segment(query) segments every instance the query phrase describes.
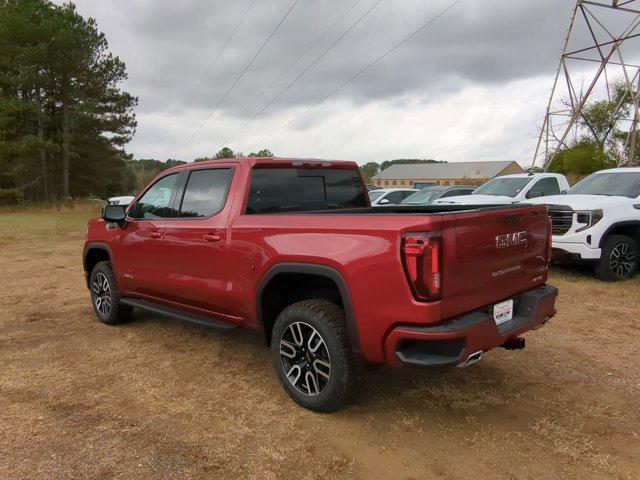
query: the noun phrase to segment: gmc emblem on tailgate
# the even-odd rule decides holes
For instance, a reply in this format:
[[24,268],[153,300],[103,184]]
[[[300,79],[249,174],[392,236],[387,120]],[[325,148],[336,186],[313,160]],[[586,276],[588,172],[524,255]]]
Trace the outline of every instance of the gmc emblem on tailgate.
[[496,248],[504,248],[510,246],[514,246],[528,243],[527,242],[527,231],[522,231],[516,233],[501,235],[495,237],[496,243]]

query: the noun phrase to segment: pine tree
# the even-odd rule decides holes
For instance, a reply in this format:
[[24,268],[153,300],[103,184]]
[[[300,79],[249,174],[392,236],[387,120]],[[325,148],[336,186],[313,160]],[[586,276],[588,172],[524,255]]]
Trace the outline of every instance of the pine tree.
[[124,162],[128,158],[123,147],[131,140],[136,128],[134,109],[138,100],[119,87],[127,77],[124,63],[109,52],[107,41],[92,18],[85,19],[78,14],[73,4],[58,6],[44,0],[5,0],[0,3],[0,165],[8,165],[7,174],[0,178],[0,188],[17,187],[29,198],[44,197],[67,197],[93,194],[105,196],[118,191],[124,179]]

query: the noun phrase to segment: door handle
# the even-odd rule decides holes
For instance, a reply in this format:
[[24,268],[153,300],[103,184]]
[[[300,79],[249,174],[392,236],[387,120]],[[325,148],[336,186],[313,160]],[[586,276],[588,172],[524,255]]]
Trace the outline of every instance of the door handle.
[[221,238],[219,235],[211,234],[207,234],[203,235],[203,240],[206,242],[212,243],[217,242],[221,240]]
[[159,232],[151,232],[150,234],[150,238],[154,239],[158,239],[161,238],[161,233]]

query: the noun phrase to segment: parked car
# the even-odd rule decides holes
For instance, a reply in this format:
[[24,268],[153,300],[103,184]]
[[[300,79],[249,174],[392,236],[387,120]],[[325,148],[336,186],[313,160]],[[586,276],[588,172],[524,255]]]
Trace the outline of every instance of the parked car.
[[552,173],[537,173],[533,174],[515,174],[496,177],[476,189],[472,195],[442,199],[436,201],[437,204],[482,205],[496,205],[516,203],[527,199],[560,194],[567,191],[569,187],[568,181],[564,175]]
[[462,196],[471,194],[478,186],[473,186],[457,185],[455,186],[436,186],[426,187],[405,198],[400,204],[403,205],[430,205],[440,198],[444,198]]
[[135,198],[134,196],[118,196],[116,197],[110,197],[107,201],[107,205],[121,205],[126,206],[130,204]]
[[536,204],[548,204],[549,214],[553,224],[553,244],[554,256],[558,261],[588,262],[593,264],[595,273],[598,278],[611,281],[629,279],[638,271],[640,235],[640,168],[617,168],[597,172],[584,179],[573,187],[564,195],[528,200],[523,203]]
[[408,365],[440,368],[469,365],[480,360],[487,351],[499,346],[509,349],[524,348],[523,333],[543,326],[555,313],[556,288],[546,283],[550,249],[550,223],[545,206],[520,205],[486,209],[455,206],[429,207],[371,208],[356,163],[290,159],[244,158],[189,163],[162,171],[130,206],[106,205],[102,218],[89,221],[83,256],[84,269],[94,311],[100,322],[112,325],[128,321],[134,307],[225,330],[243,326],[261,332],[271,349],[272,361],[283,388],[299,405],[318,411],[335,411],[354,387],[358,367],[368,364]]
[[413,186],[417,189],[423,189],[427,187],[436,186],[437,186],[437,183],[433,182],[415,182]]
[[376,206],[395,205],[400,204],[403,200],[417,191],[416,189],[400,188],[387,188],[383,189],[371,191],[370,190],[369,195],[371,206],[378,207]]

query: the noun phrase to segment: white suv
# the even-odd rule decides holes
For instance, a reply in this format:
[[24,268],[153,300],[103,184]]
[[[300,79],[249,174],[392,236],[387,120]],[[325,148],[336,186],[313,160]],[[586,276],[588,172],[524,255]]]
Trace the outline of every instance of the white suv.
[[627,279],[633,276],[638,269],[640,234],[640,168],[617,168],[597,172],[587,177],[570,189],[567,194],[528,200],[523,203],[547,204],[553,227],[553,246],[555,258],[559,260],[590,261],[594,263],[596,277],[610,281]]
[[470,195],[444,198],[437,200],[434,204],[481,205],[496,205],[516,203],[526,199],[561,194],[569,189],[568,181],[564,175],[552,173],[535,173],[531,174],[518,174],[506,175],[494,178],[478,188]]

